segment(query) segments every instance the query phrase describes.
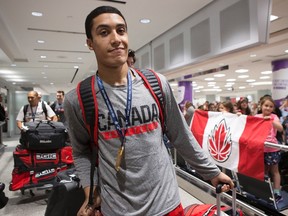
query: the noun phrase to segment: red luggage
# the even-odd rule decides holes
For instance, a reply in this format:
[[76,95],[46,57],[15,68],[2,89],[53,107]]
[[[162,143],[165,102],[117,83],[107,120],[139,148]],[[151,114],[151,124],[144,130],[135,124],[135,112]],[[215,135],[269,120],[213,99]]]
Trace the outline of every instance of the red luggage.
[[216,189],[216,194],[217,204],[194,204],[187,206],[184,210],[184,215],[187,216],[213,216],[217,215],[226,216],[244,216],[244,214],[241,209],[236,209],[236,189],[235,187],[232,191],[232,207],[226,206],[221,206],[221,200],[220,196],[221,192],[221,186],[223,185],[218,185]]
[[15,149],[13,153],[14,163],[14,168],[12,172],[12,179],[9,188],[11,191],[20,190],[24,191],[26,189],[36,187],[41,187],[45,185],[54,185],[57,174],[59,171],[67,169],[73,165],[72,148],[71,146],[66,146],[62,148],[58,149],[51,150],[38,150],[38,151],[26,149],[23,145],[18,145]]

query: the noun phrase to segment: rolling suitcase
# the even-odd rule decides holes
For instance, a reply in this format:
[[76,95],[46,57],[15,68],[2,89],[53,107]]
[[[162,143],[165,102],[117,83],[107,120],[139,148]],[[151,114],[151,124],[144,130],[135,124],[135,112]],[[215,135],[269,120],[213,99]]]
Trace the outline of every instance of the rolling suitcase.
[[236,209],[236,186],[232,191],[232,205],[231,207],[227,206],[221,206],[221,189],[222,185],[218,185],[216,188],[216,205],[214,204],[194,204],[187,206],[184,210],[184,215],[187,216],[216,216],[214,215],[221,216],[244,216],[244,214],[241,209]]

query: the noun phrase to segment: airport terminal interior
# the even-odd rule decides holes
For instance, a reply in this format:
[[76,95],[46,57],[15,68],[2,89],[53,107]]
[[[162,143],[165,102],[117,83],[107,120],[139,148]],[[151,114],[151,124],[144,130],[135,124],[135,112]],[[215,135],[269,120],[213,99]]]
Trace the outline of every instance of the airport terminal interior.
[[[236,195],[229,191],[221,194],[221,204],[231,206],[234,200],[237,209],[243,210],[244,215],[258,216],[275,215],[288,215],[288,11],[288,0],[167,0],[163,1],[117,0],[54,0],[46,1],[24,0],[0,0],[0,140],[0,215],[14,216],[24,214],[34,216],[47,215],[47,207],[58,178],[57,173],[73,168],[72,148],[66,136],[57,150],[29,149],[17,124],[16,118],[27,103],[31,92],[37,92],[39,97],[47,105],[58,104],[53,109],[66,135],[67,131],[65,123],[61,121],[65,111],[61,105],[65,99],[65,94],[76,88],[78,83],[97,73],[97,64],[94,53],[87,45],[84,23],[87,15],[96,7],[106,5],[119,9],[125,17],[129,39],[129,54],[134,54],[134,63],[131,67],[137,69],[150,69],[164,76],[168,81],[179,108],[197,142],[221,170],[235,181]],[[216,204],[215,188],[184,160],[173,144],[166,140],[167,151],[176,174],[182,206],[186,208],[192,204]],[[276,149],[279,154],[278,168],[280,176],[276,181],[273,174],[264,171],[264,149],[268,148]],[[282,131],[275,136],[276,143],[266,138],[271,131],[272,121],[260,121],[258,117],[265,111],[262,107],[270,101],[273,109],[269,114],[276,116]],[[36,171],[29,168],[28,163],[32,163],[39,158],[46,161],[41,164],[44,168]],[[50,176],[49,181],[38,182],[37,177]],[[279,179],[280,189],[275,191],[274,185]],[[45,162],[50,163],[49,168],[45,167]]]

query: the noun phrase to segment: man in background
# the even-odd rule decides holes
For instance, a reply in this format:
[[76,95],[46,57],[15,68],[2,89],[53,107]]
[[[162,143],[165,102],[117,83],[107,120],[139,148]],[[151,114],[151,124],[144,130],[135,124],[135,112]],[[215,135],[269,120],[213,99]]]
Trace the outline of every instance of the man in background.
[[62,122],[66,127],[66,121],[64,113],[64,95],[65,95],[64,91],[60,90],[59,89],[56,93],[56,101],[55,101],[50,105],[52,109],[55,113],[57,117],[58,121]]
[[23,123],[26,122],[31,122],[45,120],[57,121],[57,118],[54,112],[51,108],[50,106],[43,102],[40,102],[38,93],[35,91],[32,91],[28,92],[27,97],[29,104],[22,106],[18,114],[16,119],[17,123],[17,126],[22,132],[23,128]]

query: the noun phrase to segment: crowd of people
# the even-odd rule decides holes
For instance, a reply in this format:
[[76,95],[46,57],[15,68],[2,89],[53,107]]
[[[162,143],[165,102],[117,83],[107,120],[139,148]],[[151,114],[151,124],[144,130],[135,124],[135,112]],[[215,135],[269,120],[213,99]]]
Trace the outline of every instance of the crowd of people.
[[[266,138],[266,142],[278,144],[288,145],[287,139],[288,135],[288,96],[282,101],[281,106],[277,107],[275,102],[270,95],[265,95],[260,98],[258,103],[249,102],[248,98],[244,97],[240,98],[236,103],[233,103],[229,100],[221,102],[210,103],[206,100],[204,104],[200,105],[196,108],[190,101],[186,101],[183,112],[186,120],[189,119],[187,123],[190,125],[193,114],[195,109],[198,109],[206,111],[219,112],[226,112],[235,114],[240,115],[244,115],[253,116],[267,120],[272,120],[272,125],[271,130]],[[281,177],[279,171],[279,163],[281,159],[281,153],[280,149],[269,147],[264,147],[264,152],[265,174],[268,176],[270,176],[273,182],[273,186],[274,194],[276,202],[279,202],[283,199],[281,195]]]

